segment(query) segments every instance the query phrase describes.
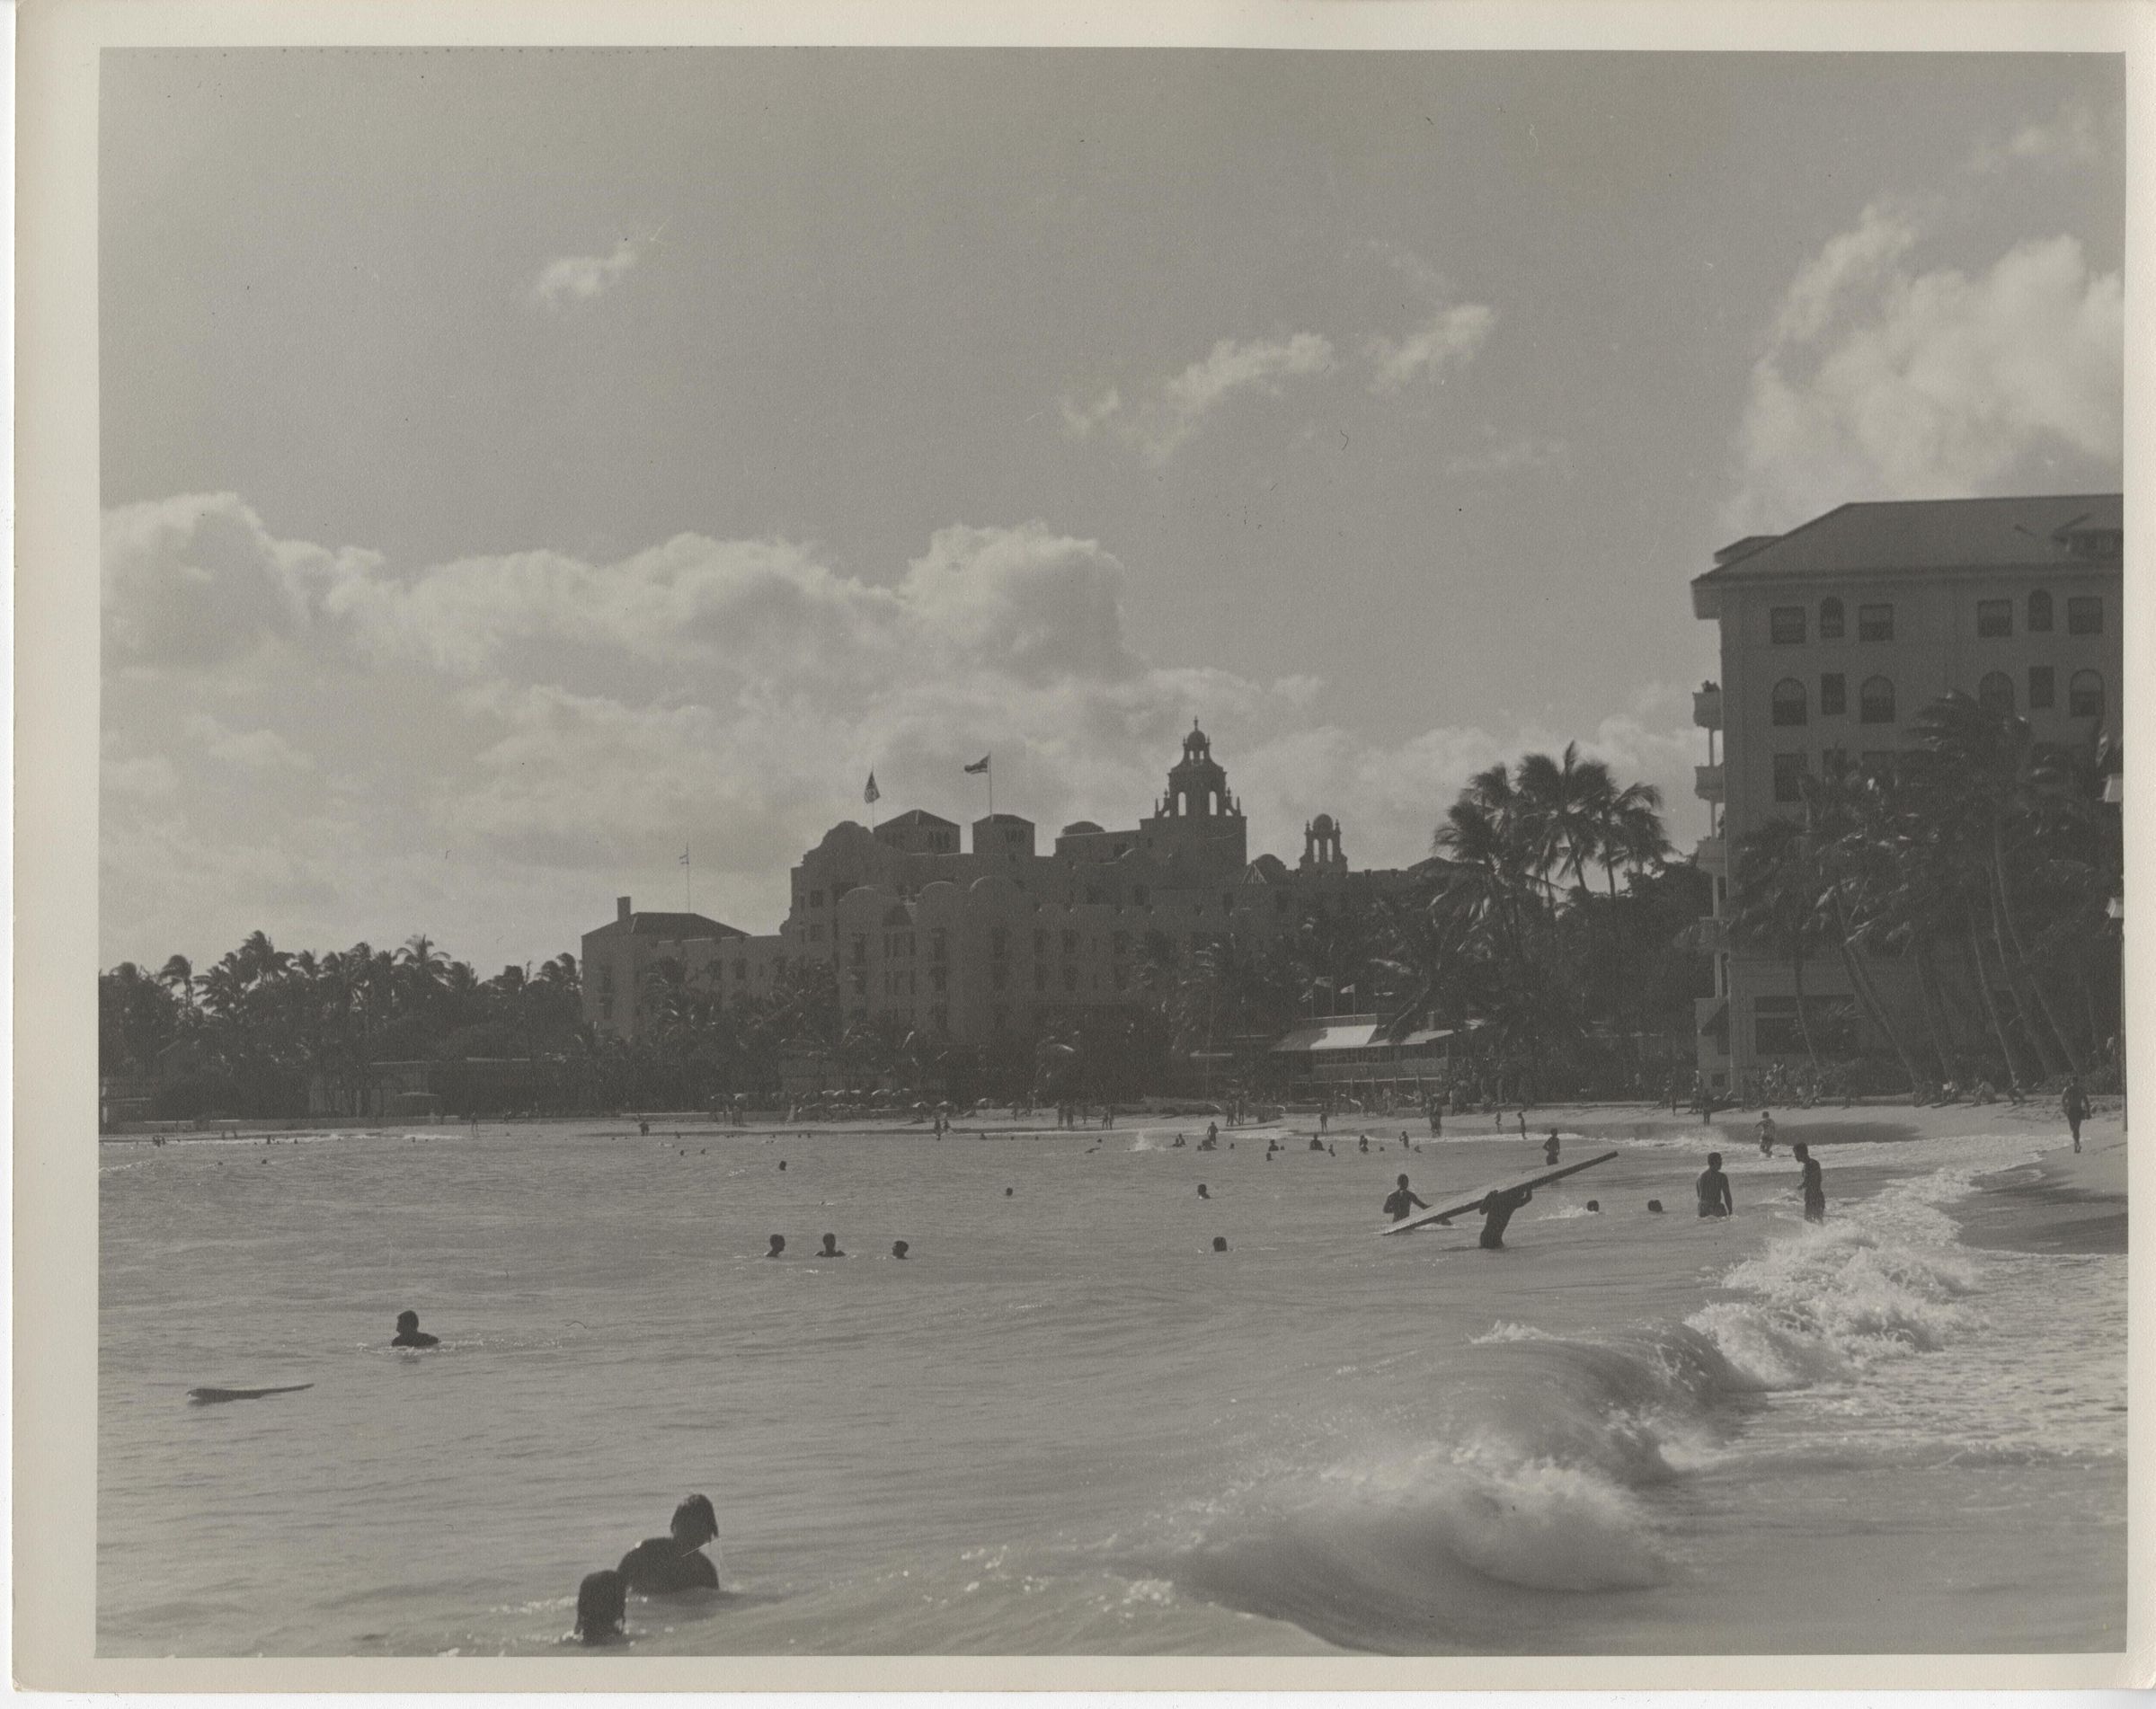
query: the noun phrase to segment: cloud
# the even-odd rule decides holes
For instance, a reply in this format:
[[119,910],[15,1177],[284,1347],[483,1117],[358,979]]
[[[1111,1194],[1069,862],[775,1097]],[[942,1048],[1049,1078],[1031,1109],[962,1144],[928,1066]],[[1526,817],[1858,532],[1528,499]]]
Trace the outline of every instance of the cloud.
[[[788,867],[838,819],[860,816],[859,787],[874,766],[892,811],[912,804],[968,820],[985,804],[963,765],[993,751],[998,807],[1034,818],[1048,837],[1070,819],[1131,824],[1150,810],[1193,716],[1202,717],[1252,819],[1252,851],[1299,854],[1301,822],[1320,810],[1345,819],[1358,864],[1419,859],[1442,807],[1473,769],[1521,752],[1530,732],[1446,728],[1382,740],[1325,719],[1326,685],[1306,674],[1265,680],[1152,660],[1124,613],[1131,571],[1101,544],[1034,522],[945,527],[879,582],[844,573],[804,545],[683,536],[608,563],[528,552],[405,568],[373,553],[279,537],[242,499],[220,493],[133,507],[107,519],[107,625],[128,665],[106,677],[102,927],[109,959],[218,954],[257,925],[291,945],[395,940],[423,928],[482,963],[556,952],[605,916],[619,892],[679,892],[676,855],[693,843],[699,908],[749,929],[772,929],[788,906]],[[169,645],[157,626],[172,612],[197,623],[205,586],[252,617],[244,646]],[[1640,739],[1643,761],[1669,757]]]
[[[2121,275],[2094,270],[2079,241],[2067,235],[2018,244],[1974,276],[1949,267],[1917,272],[1909,261],[1921,235],[1909,218],[1874,206],[1799,269],[1771,323],[1765,350],[1753,367],[1740,429],[1741,484],[1724,520],[1732,530],[1783,528],[1848,500],[1968,496],[2018,482],[2114,478],[2122,457],[2124,324]],[[2074,466],[2063,476],[2053,465],[2062,458]]]
[[1495,326],[1495,312],[1486,304],[1455,304],[1437,309],[1400,341],[1374,336],[1366,341],[1364,353],[1373,368],[1369,389],[1379,394],[1396,392],[1421,379],[1442,381],[1447,369],[1466,365],[1480,350]]
[[534,300],[547,309],[561,312],[596,299],[617,286],[636,265],[642,254],[637,244],[625,237],[606,256],[573,255],[553,259],[541,269],[531,288]]
[[1502,479],[1519,474],[1549,473],[1564,469],[1570,460],[1570,447],[1564,440],[1533,434],[1520,434],[1506,438],[1489,434],[1481,448],[1455,454],[1445,460],[1445,474],[1453,479]]
[[1115,388],[1105,389],[1088,403],[1064,400],[1060,409],[1068,431],[1079,439],[1108,429],[1132,446],[1155,467],[1164,466],[1216,409],[1240,393],[1280,397],[1290,381],[1329,374],[1336,365],[1334,346],[1323,334],[1300,332],[1285,338],[1241,341],[1219,340],[1207,355],[1127,403]]
[[1969,170],[1981,175],[1995,175],[2018,166],[2068,168],[2098,164],[2111,155],[2120,116],[2116,112],[2101,116],[2087,97],[2071,97],[2050,119],[2027,120],[2004,137],[1987,137],[1977,145],[1968,162]]

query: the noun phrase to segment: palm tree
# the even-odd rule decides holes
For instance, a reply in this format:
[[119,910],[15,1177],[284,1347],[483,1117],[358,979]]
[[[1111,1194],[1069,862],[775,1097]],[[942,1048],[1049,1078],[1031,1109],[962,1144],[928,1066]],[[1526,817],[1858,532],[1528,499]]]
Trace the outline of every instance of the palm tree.
[[1576,742],[1569,742],[1557,760],[1545,754],[1529,754],[1520,761],[1516,775],[1516,788],[1539,874],[1568,874],[1575,886],[1584,881],[1584,869],[1607,846],[1617,790],[1608,766],[1601,761],[1581,758]]
[[184,1014],[191,1021],[194,1015],[196,982],[191,964],[186,956],[175,953],[167,959],[156,976],[160,983],[178,993]]

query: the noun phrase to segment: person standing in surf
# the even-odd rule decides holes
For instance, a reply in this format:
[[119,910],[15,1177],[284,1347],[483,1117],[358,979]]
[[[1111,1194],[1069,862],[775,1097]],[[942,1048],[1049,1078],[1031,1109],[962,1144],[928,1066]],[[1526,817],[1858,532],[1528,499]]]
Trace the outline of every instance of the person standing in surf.
[[1825,1212],[1822,1165],[1811,1156],[1807,1143],[1799,1140],[1792,1146],[1792,1154],[1802,1166],[1801,1183],[1805,1218],[1807,1222],[1823,1223]]
[[1758,1142],[1762,1157],[1771,1157],[1777,1135],[1776,1127],[1770,1111],[1762,1110],[1758,1129]]
[[1397,1177],[1397,1190],[1385,1200],[1382,1207],[1385,1214],[1396,1222],[1406,1219],[1411,1208],[1427,1209],[1427,1204],[1413,1192],[1409,1186],[1409,1178],[1405,1173]]
[[395,1323],[396,1333],[391,1343],[392,1347],[420,1349],[428,1349],[439,1346],[439,1337],[421,1331],[419,1315],[414,1311],[407,1309],[399,1314]]
[[1531,1200],[1531,1188],[1518,1187],[1493,1192],[1486,1196],[1477,1208],[1486,1218],[1477,1243],[1483,1250],[1492,1251],[1504,1249],[1503,1235],[1513,1215]]
[[702,1549],[718,1536],[714,1508],[707,1496],[694,1493],[680,1503],[673,1514],[668,1536],[644,1539],[625,1555],[617,1569],[623,1586],[647,1595],[719,1588],[718,1569]]
[[1697,1179],[1698,1215],[1702,1218],[1732,1216],[1734,1212],[1734,1200],[1728,1178],[1723,1172],[1721,1153],[1709,1153],[1707,1167]]
[[1552,1129],[1544,1144],[1544,1156],[1547,1165],[1552,1168],[1558,1166],[1560,1154],[1560,1142],[1558,1131]]

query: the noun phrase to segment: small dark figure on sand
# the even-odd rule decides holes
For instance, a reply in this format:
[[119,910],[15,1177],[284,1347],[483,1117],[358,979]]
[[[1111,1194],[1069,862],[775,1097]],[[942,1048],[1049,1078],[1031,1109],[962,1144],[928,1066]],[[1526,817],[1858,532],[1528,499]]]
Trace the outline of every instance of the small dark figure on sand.
[[2082,1149],[2081,1131],[2082,1124],[2089,1113],[2089,1099],[2079,1076],[2070,1079],[2063,1094],[2062,1108],[2070,1126],[2073,1150],[2078,1153]]

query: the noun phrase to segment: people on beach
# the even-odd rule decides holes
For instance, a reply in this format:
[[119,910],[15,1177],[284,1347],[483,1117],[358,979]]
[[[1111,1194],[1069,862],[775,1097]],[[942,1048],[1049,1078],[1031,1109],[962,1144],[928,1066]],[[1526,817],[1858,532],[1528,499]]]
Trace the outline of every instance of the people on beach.
[[1358,1150],[1364,1155],[1368,1154],[1371,1148],[1368,1134],[1363,1134],[1359,1137]]
[[1324,1143],[1318,1136],[1313,1136],[1308,1148],[1312,1151],[1322,1151],[1326,1148]]
[[623,1624],[626,1615],[626,1590],[620,1572],[608,1568],[586,1575],[578,1587],[574,1635],[578,1643],[593,1647],[624,1642]]
[[1411,1191],[1408,1175],[1402,1173],[1397,1177],[1396,1191],[1384,1200],[1383,1210],[1394,1222],[1404,1220],[1408,1215],[1411,1208],[1428,1209],[1428,1205]]
[[718,1536],[714,1506],[706,1496],[693,1493],[676,1507],[667,1536],[644,1539],[624,1556],[617,1570],[625,1587],[649,1595],[719,1587],[717,1566],[701,1550]]
[[410,1308],[399,1313],[395,1322],[396,1333],[391,1344],[395,1347],[422,1349],[438,1347],[439,1343],[439,1337],[421,1331],[419,1315]]
[[1526,1120],[1527,1111],[1523,1108],[1517,1112],[1518,1136],[1523,1140],[1528,1138]]
[[1560,1153],[1560,1140],[1558,1131],[1553,1129],[1548,1136],[1543,1147],[1546,1164],[1555,1168],[1558,1164]]
[[772,1259],[784,1258],[786,1242],[784,1235],[775,1234],[768,1236],[769,1244],[765,1257]]
[[1770,1111],[1762,1110],[1758,1129],[1758,1142],[1762,1157],[1771,1157],[1777,1136],[1776,1127]]
[[2079,1153],[2082,1149],[2081,1129],[2089,1111],[2089,1102],[2087,1092],[2078,1076],[2069,1080],[2062,1097],[2062,1107],[2070,1127],[2073,1151]]
[[1734,1202],[1729,1181],[1722,1169],[1723,1159],[1720,1152],[1709,1153],[1707,1167],[1696,1180],[1698,1215],[1701,1218],[1731,1216],[1734,1211]]
[[1792,1146],[1792,1155],[1800,1163],[1802,1171],[1800,1179],[1805,1220],[1823,1224],[1826,1211],[1821,1164],[1811,1156],[1807,1142],[1798,1141]]
[[826,1258],[843,1258],[848,1255],[838,1247],[835,1234],[827,1232],[821,1235],[822,1246],[817,1256]]

